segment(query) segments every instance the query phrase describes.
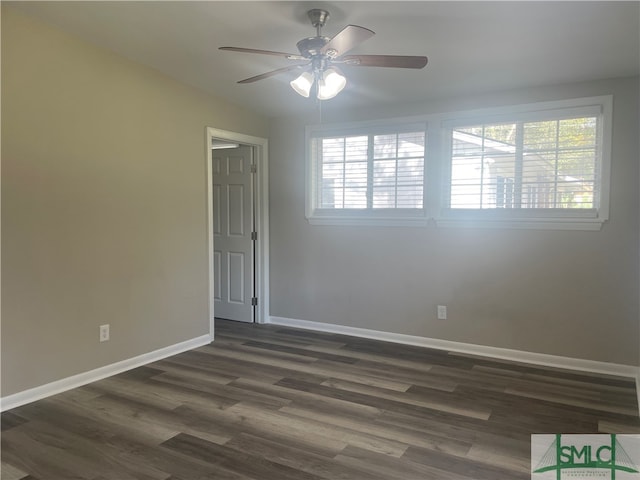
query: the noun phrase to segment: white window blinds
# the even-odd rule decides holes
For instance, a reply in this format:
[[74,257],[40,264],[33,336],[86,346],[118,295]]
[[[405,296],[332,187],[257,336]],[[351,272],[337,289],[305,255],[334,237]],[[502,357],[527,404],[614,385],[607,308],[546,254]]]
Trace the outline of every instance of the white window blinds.
[[598,230],[609,217],[613,96],[599,96],[454,112],[437,113],[414,117],[325,125],[306,126],[306,180],[305,215],[312,225],[345,225],[528,228]]
[[599,181],[598,175],[600,154],[599,115],[586,116],[468,125],[451,128],[451,142],[449,204],[450,209],[574,209],[593,210],[597,208]]
[[333,210],[346,209],[364,209],[368,210],[389,209],[422,209],[424,204],[425,146],[425,130],[384,133],[372,133],[336,136],[326,136],[314,138],[314,175],[317,195],[316,208]]

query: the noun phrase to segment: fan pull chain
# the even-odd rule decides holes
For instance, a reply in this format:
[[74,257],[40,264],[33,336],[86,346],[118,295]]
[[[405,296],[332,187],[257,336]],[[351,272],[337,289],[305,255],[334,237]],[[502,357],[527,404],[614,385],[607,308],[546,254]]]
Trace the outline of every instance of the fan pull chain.
[[317,79],[314,83],[315,96],[316,107],[318,114],[318,124],[322,125],[322,102],[323,101],[318,98],[319,88],[319,83]]

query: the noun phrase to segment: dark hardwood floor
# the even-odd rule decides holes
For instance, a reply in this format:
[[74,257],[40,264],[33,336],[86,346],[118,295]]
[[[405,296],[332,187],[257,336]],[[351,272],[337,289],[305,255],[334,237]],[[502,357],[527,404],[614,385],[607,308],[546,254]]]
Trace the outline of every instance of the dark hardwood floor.
[[2,479],[181,480],[318,480],[322,479],[403,480],[517,480],[530,478],[530,434],[537,433],[640,433],[635,387],[630,379],[555,370],[345,336],[273,326],[217,321],[214,343],[2,414]]

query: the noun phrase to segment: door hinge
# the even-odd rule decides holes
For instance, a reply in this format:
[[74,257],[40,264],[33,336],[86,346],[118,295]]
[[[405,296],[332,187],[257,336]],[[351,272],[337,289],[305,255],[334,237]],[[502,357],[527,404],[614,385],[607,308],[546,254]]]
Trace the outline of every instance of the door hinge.
[[257,173],[257,165],[255,164],[251,164],[250,167],[250,173]]
[[258,235],[256,231],[252,231],[254,232],[251,232],[251,240],[256,241],[257,241]]
[[258,304],[258,298],[256,297],[252,297],[251,301],[251,305],[253,306],[257,306]]

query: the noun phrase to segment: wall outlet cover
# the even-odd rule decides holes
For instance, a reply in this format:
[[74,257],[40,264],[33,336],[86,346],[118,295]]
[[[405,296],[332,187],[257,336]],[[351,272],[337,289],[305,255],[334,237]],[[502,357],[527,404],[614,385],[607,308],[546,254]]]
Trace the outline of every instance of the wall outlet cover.
[[110,338],[110,328],[109,324],[104,324],[106,325],[101,325],[99,328],[99,338],[100,342],[104,342],[109,340]]

